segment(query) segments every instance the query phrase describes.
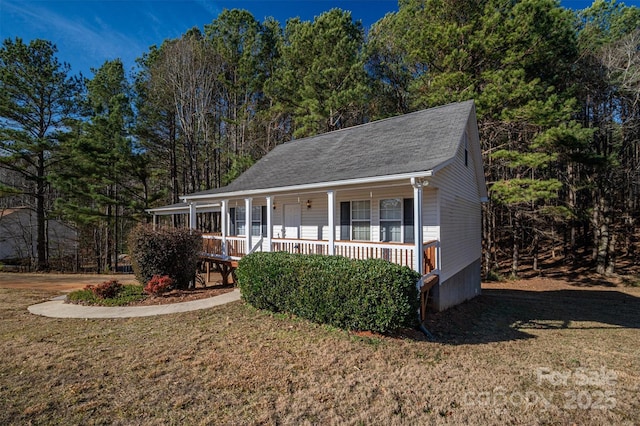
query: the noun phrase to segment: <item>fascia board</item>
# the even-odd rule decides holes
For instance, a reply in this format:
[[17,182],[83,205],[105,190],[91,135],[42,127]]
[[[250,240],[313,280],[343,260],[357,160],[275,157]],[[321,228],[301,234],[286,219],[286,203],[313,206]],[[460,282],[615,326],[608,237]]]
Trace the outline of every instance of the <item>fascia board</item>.
[[187,203],[189,200],[210,199],[223,199],[241,197],[249,197],[253,195],[282,193],[291,192],[301,192],[325,188],[335,188],[335,187],[377,183],[404,179],[417,178],[424,178],[433,176],[434,170],[429,171],[372,177],[317,183],[271,188],[237,191],[212,194],[190,195],[181,196],[180,199]]

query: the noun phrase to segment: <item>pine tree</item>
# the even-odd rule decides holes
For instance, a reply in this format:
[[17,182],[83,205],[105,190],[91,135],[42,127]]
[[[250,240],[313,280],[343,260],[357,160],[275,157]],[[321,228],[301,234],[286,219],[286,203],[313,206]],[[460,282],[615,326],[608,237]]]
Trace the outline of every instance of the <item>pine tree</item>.
[[84,231],[93,233],[94,253],[98,272],[117,270],[118,257],[123,239],[123,220],[132,213],[131,206],[142,196],[134,176],[140,177],[139,166],[135,160],[131,130],[133,115],[131,105],[130,90],[121,61],[117,59],[106,63],[95,71],[94,79],[87,81],[87,107],[89,111],[88,121],[79,123],[79,134],[66,138],[62,146],[64,162],[56,174],[55,181],[58,187],[66,193],[66,197],[57,200],[57,206],[67,217],[80,225],[85,225]]
[[363,117],[364,105],[368,89],[364,65],[363,49],[364,33],[360,22],[353,22],[350,12],[346,12],[339,9],[333,9],[320,15],[312,22],[304,22],[297,18],[288,21],[285,30],[285,37],[280,65],[271,79],[267,82],[266,91],[278,104],[282,111],[288,112],[292,116],[293,136],[298,137],[307,136],[334,130],[362,123]]
[[6,169],[22,177],[25,186],[16,186],[14,182],[0,182],[0,191],[4,194],[22,194],[33,200],[37,221],[37,258],[36,269],[40,271],[48,268],[46,220],[49,212],[47,203],[49,191],[48,177],[51,166],[55,159],[59,136],[65,129],[64,120],[73,114],[75,100],[81,89],[81,81],[70,75],[70,66],[65,63],[60,63],[56,57],[57,49],[51,42],[37,39],[25,45],[20,38],[5,40],[0,49],[0,168]]

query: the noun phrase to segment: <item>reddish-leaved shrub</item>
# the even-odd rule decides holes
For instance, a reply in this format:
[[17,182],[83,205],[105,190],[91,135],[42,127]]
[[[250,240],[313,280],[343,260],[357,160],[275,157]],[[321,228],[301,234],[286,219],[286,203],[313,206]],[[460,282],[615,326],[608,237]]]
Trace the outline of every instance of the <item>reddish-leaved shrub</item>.
[[154,275],[144,288],[145,293],[152,295],[159,295],[170,290],[175,282],[170,277],[166,275],[162,276],[158,275]]
[[84,290],[91,290],[95,296],[101,299],[113,298],[116,297],[123,287],[123,285],[116,280],[112,280],[110,281],[106,281],[100,284],[96,285],[89,285],[85,286]]

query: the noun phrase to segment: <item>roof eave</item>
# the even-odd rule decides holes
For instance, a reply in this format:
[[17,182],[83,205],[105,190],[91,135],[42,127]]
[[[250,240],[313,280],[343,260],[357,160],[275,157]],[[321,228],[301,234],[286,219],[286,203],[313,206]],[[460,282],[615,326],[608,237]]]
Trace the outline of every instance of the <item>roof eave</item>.
[[[189,205],[185,206],[166,207],[160,207],[148,209],[145,209],[145,212],[152,214],[165,214],[165,215],[181,213],[189,213]],[[210,204],[206,204],[196,205],[196,211],[205,212],[216,211],[220,210],[220,203],[212,203]]]
[[299,192],[324,188],[330,188],[344,186],[349,186],[365,184],[386,182],[405,179],[418,178],[424,178],[433,176],[436,168],[426,171],[397,174],[344,180],[295,185],[281,187],[223,192],[212,194],[186,195],[179,198],[186,203],[190,200],[215,199],[223,199],[239,197],[245,197],[253,195],[282,193],[291,192]]

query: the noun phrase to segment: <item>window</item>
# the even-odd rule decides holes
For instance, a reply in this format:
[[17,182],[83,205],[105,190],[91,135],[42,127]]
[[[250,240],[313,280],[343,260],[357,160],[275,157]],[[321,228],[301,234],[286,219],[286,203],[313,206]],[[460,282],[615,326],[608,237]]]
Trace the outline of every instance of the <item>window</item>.
[[252,220],[251,229],[252,235],[260,236],[262,232],[262,208],[259,206],[252,206]]
[[[255,236],[266,235],[266,213],[263,211],[267,208],[263,206],[252,206],[251,231],[251,235]],[[234,210],[233,217],[235,225],[235,235],[246,235],[245,208],[243,205],[229,210]],[[265,223],[263,223],[263,218],[264,216]]]
[[[413,198],[380,199],[380,242],[397,242],[412,243],[414,238]],[[346,240],[371,241],[371,203],[368,199],[364,201],[345,201],[340,203],[340,240]]]
[[235,210],[235,235],[246,235],[245,210],[246,212],[245,207],[236,207]]
[[380,241],[387,242],[402,242],[402,220],[403,216],[402,211],[402,199],[384,199],[380,201]]
[[371,223],[371,216],[370,201],[366,200],[367,201],[351,201],[351,240],[370,241],[371,237],[370,229]]

